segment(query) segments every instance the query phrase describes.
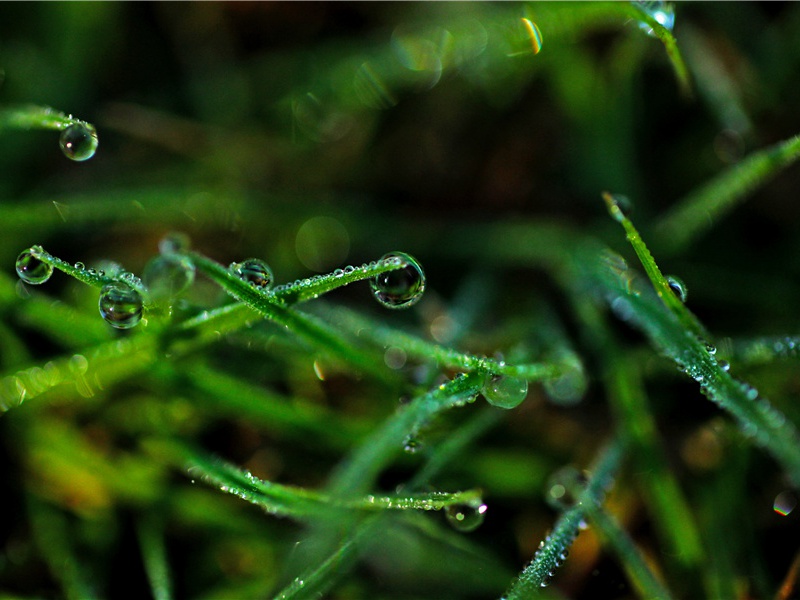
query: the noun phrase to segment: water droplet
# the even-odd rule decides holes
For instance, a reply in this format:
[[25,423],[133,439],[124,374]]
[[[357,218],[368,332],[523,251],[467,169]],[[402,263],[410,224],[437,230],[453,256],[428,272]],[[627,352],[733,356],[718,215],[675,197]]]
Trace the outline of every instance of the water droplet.
[[422,268],[416,260],[408,254],[400,252],[392,252],[383,256],[381,260],[383,261],[393,258],[398,258],[407,263],[406,267],[377,275],[370,282],[372,293],[376,300],[388,308],[407,308],[417,303],[424,292],[426,280]]
[[681,301],[685,303],[687,299],[688,295],[688,291],[683,281],[678,278],[674,276],[667,276],[666,281],[669,287],[672,291]]
[[604,193],[603,196],[608,204],[612,217],[619,222],[622,222],[625,218],[629,218],[633,211],[633,205],[629,198],[625,195]]
[[159,242],[158,246],[160,254],[170,254],[184,252],[188,251],[190,248],[190,238],[186,234],[179,232],[170,232],[163,237]]
[[783,516],[787,516],[793,511],[797,504],[797,499],[792,491],[787,490],[780,493],[776,496],[773,507],[775,512]]
[[417,438],[412,435],[408,435],[404,441],[404,448],[403,448],[406,453],[412,454],[416,453],[422,449],[423,445],[421,441]]
[[98,145],[98,139],[96,131],[93,127],[87,124],[78,123],[69,126],[63,130],[60,136],[60,146],[62,151],[66,157],[74,161],[84,161],[90,159],[94,155]]
[[17,258],[16,263],[16,271],[21,280],[28,284],[37,285],[44,283],[50,278],[53,272],[53,267],[35,257],[31,249],[23,251]]
[[719,362],[718,360],[718,365],[722,370],[726,372],[729,371],[730,367],[729,361],[721,360]]
[[484,503],[476,503],[474,504],[456,504],[447,506],[445,512],[448,523],[455,529],[461,532],[470,532],[476,529],[482,524],[487,507]]
[[[638,6],[645,12],[652,17],[667,30],[672,31],[675,19],[674,10],[674,5],[670,2],[659,0],[639,0],[632,3]],[[653,31],[649,24],[640,21],[639,27],[649,35],[653,35]]]
[[394,370],[400,369],[405,366],[407,359],[407,354],[402,348],[391,346],[384,352],[384,361],[387,366],[388,367]]
[[164,254],[153,258],[145,265],[142,277],[147,288],[154,300],[167,300],[174,298],[193,283],[195,273],[194,264],[187,258],[174,254]]
[[131,287],[121,282],[114,282],[103,287],[99,299],[99,311],[104,320],[117,329],[129,329],[137,325],[141,320],[143,308],[143,301],[141,295]]
[[587,479],[586,475],[573,466],[566,466],[559,469],[552,474],[545,485],[545,500],[551,507],[561,511],[569,509],[577,503],[580,495],[584,490],[587,483]]
[[268,289],[272,284],[274,277],[271,269],[267,263],[262,260],[255,258],[250,258],[238,263],[232,263],[229,268],[235,275],[254,286],[263,289]]
[[511,377],[503,375],[493,375],[488,377],[482,392],[488,403],[498,408],[511,409],[517,407],[526,397],[528,390],[528,380],[521,378]]

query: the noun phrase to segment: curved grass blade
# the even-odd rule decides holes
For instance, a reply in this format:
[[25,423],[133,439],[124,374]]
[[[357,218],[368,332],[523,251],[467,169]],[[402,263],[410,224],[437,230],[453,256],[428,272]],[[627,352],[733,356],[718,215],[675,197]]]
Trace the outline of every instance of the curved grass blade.
[[579,532],[581,523],[586,515],[588,506],[599,506],[619,467],[625,452],[625,445],[623,439],[617,439],[600,454],[592,470],[592,475],[584,491],[579,497],[576,505],[564,512],[558,520],[550,535],[540,543],[540,547],[533,560],[521,573],[504,596],[504,600],[524,600],[537,595],[547,586],[555,570],[564,561],[563,557]]
[[137,532],[145,569],[154,600],[170,600],[173,596],[169,564],[167,558],[164,540],[164,528],[159,519],[151,517],[141,520],[137,525]]
[[796,136],[767,148],[753,153],[734,166],[721,173],[706,184],[688,195],[662,217],[655,231],[655,239],[659,248],[666,254],[677,254],[714,224],[720,218],[729,212],[750,193],[776,175],[783,169],[794,163],[800,156],[800,136]]

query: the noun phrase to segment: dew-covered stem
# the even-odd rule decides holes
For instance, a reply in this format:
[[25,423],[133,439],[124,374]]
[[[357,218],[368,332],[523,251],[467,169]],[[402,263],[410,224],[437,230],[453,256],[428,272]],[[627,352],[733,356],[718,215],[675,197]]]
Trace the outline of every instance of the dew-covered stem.
[[543,540],[531,563],[526,566],[504,596],[503,600],[523,600],[539,594],[549,583],[555,571],[563,561],[563,557],[580,531],[580,526],[586,515],[587,505],[600,506],[607,490],[610,486],[625,454],[625,443],[622,438],[618,438],[602,451],[591,469],[591,476],[583,492],[574,506],[563,513],[559,518],[547,538]]
[[72,125],[80,124],[89,125],[84,121],[80,120],[49,107],[32,105],[14,106],[0,108],[0,131],[7,129],[39,129],[62,130]]

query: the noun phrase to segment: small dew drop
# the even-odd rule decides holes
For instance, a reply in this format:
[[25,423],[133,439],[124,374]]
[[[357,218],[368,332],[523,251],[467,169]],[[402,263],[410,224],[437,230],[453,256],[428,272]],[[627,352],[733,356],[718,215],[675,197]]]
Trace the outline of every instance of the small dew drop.
[[412,435],[410,435],[405,438],[403,450],[409,454],[414,454],[418,452],[422,449],[423,445],[421,441],[417,438]]
[[774,501],[773,510],[777,513],[783,516],[788,516],[793,511],[797,504],[797,499],[792,491],[787,490],[782,492],[777,495]]
[[37,285],[44,283],[50,278],[53,272],[53,267],[49,264],[42,261],[35,257],[30,249],[24,251],[17,257],[16,264],[16,271],[21,280],[28,284]]
[[729,361],[721,360],[719,362],[718,360],[718,365],[722,370],[726,372],[729,371],[730,367]]
[[[675,20],[674,7],[673,3],[662,0],[637,0],[632,3],[639,7],[646,13],[652,17],[667,30],[672,31]],[[643,21],[639,23],[639,27],[649,35],[654,35],[651,26]]]
[[189,251],[191,244],[188,235],[180,232],[169,232],[159,242],[158,247],[160,253],[166,255],[171,254]]
[[268,289],[271,285],[274,279],[272,271],[268,264],[261,259],[251,258],[240,262],[231,264],[229,268],[232,273],[248,283],[260,289]]
[[603,196],[607,203],[612,217],[619,222],[621,222],[625,219],[630,217],[633,211],[633,204],[626,195],[604,193]]
[[573,507],[577,502],[587,483],[587,478],[583,473],[573,466],[565,466],[553,473],[548,480],[545,486],[545,500],[554,509],[563,511]]
[[516,407],[524,400],[527,395],[528,389],[528,380],[521,378],[511,377],[503,375],[493,375],[488,377],[482,392],[488,403],[498,408],[511,409]]
[[666,276],[666,281],[669,287],[672,291],[681,301],[685,303],[687,299],[688,295],[688,291],[685,285],[682,280],[674,276]]
[[59,140],[61,149],[65,156],[70,159],[78,162],[87,160],[93,157],[98,146],[98,139],[96,131],[93,127],[87,124],[80,123],[76,123],[65,128],[62,132]]
[[458,531],[463,532],[470,532],[476,529],[482,524],[487,507],[485,504],[479,503],[474,504],[456,504],[447,506],[445,510],[446,519],[451,526]]
[[138,291],[121,282],[115,282],[105,286],[101,291],[99,299],[99,311],[104,320],[117,329],[129,329],[137,325],[141,320],[143,308],[143,300]]
[[153,258],[145,266],[143,273],[143,281],[154,300],[168,300],[176,297],[194,282],[195,276],[195,268],[192,262],[186,258],[175,254],[164,254]]
[[400,252],[392,252],[383,256],[381,261],[387,261],[391,259],[399,259],[407,264],[404,268],[379,274],[370,281],[372,293],[376,300],[388,308],[409,308],[419,301],[424,291],[426,280],[422,268],[414,258],[407,254]]

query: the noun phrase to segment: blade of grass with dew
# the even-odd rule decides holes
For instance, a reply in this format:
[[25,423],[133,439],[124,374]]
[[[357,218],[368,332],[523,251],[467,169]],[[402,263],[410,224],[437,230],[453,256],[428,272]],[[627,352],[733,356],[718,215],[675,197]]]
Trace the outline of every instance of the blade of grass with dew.
[[613,549],[627,575],[630,582],[642,598],[667,600],[673,597],[664,584],[653,573],[642,554],[625,531],[620,526],[616,520],[601,507],[588,502],[585,508],[586,513],[605,543]]
[[563,556],[579,533],[580,525],[586,515],[586,505],[600,505],[607,490],[611,484],[625,453],[625,444],[622,438],[618,438],[602,451],[596,460],[591,470],[591,475],[585,489],[574,506],[564,511],[557,521],[547,539],[542,541],[531,563],[526,566],[503,597],[504,600],[523,600],[539,595],[548,584],[555,570],[563,561]]
[[[230,295],[267,319],[285,327],[315,346],[329,352],[332,358],[346,361],[385,382],[392,383],[395,377],[376,357],[355,346],[337,332],[309,315],[297,312],[280,304],[269,292],[261,291],[234,275],[223,266],[197,253],[190,253],[185,255],[190,258],[197,268],[218,284]],[[402,268],[402,264],[394,263],[375,266],[375,272],[385,272]]]
[[169,600],[173,599],[171,576],[164,540],[164,523],[158,518],[151,516],[140,519],[136,528],[144,566],[154,600]]
[[0,107],[0,132],[6,129],[39,129],[62,130],[72,125],[79,124],[93,126],[84,121],[80,120],[49,107],[32,105],[14,106]]
[[362,339],[367,339],[382,348],[389,346],[400,348],[409,356],[421,360],[429,360],[437,363],[440,367],[507,375],[513,377],[520,377],[533,381],[554,378],[562,374],[557,364],[541,363],[510,365],[502,361],[460,352],[453,349],[432,343],[383,324],[341,307],[323,309],[323,314],[339,326],[356,333]]
[[700,384],[702,392],[735,417],[743,431],[774,456],[796,484],[800,484],[800,437],[794,424],[789,421],[751,386],[736,380],[717,361],[712,354],[717,351],[696,335],[697,328],[702,329],[696,319],[671,291],[649,251],[629,219],[623,215],[614,201],[607,194],[606,201],[612,214],[623,226],[661,301],[671,310],[666,314],[652,305],[653,296],[642,290],[632,291],[629,282],[621,282],[618,273],[610,273],[606,263],[606,286],[613,281],[617,288],[615,302],[623,302],[632,319],[651,337],[652,341],[672,358],[680,368]]
[[765,149],[753,153],[734,166],[723,172],[681,200],[660,219],[655,231],[655,240],[657,247],[667,255],[677,254],[714,224],[714,222],[729,212],[749,194],[775,176],[782,170],[794,163],[800,156],[800,136],[796,136]]
[[384,495],[368,495],[361,498],[329,495],[322,492],[260,480],[251,474],[221,460],[206,456],[197,451],[187,448],[176,451],[184,457],[187,470],[194,476],[199,476],[210,484],[259,506],[269,513],[280,516],[288,516],[301,520],[329,516],[331,512],[352,511],[369,512],[385,510],[440,510],[452,505],[471,505],[481,500],[477,490],[449,493],[440,492]]

